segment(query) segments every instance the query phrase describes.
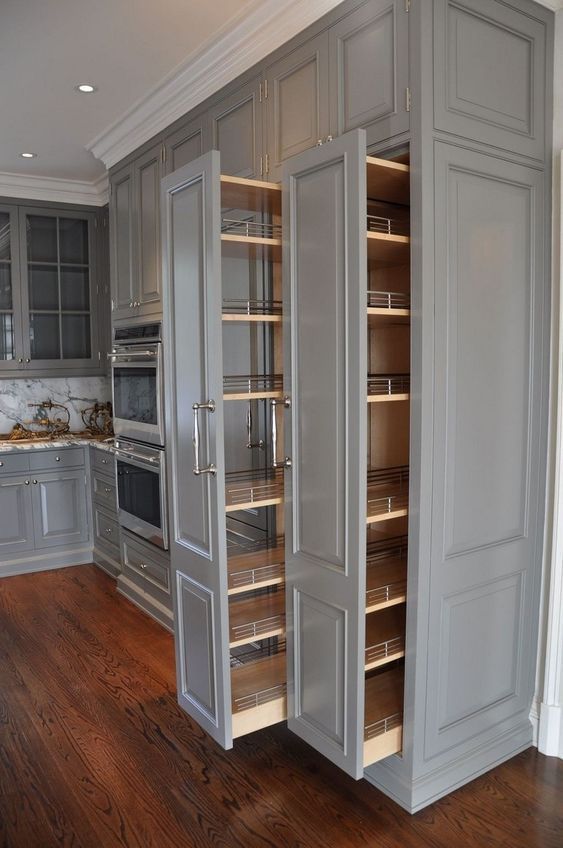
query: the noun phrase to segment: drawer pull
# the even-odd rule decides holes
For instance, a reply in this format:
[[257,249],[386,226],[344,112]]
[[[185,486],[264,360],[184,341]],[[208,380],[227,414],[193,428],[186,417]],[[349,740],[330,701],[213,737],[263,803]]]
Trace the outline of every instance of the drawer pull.
[[56,456],[55,459],[56,462],[60,462],[61,461],[59,456]]
[[1,460],[0,463],[0,467],[3,467],[4,464]]
[[109,528],[105,528],[105,532],[108,536],[109,535],[112,533],[112,529],[108,527]]
[[143,563],[139,563],[139,567],[143,570],[145,570],[147,567],[147,565]]
[[30,485],[30,480],[25,480],[24,482],[26,486]]
[[102,464],[107,464],[108,462],[109,461],[105,458],[102,458],[101,461]]
[[38,483],[37,479],[33,479],[32,483],[33,481],[33,484],[37,485],[36,484]]
[[106,486],[104,488],[105,493],[109,494],[113,491],[112,490],[110,487]]

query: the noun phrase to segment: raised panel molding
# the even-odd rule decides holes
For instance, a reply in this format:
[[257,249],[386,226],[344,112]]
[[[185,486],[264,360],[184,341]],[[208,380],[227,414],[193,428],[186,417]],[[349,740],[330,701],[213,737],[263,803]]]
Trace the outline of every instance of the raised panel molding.
[[180,648],[180,665],[181,695],[207,716],[210,721],[217,723],[216,694],[216,678],[213,609],[213,592],[201,586],[179,571],[177,577],[178,616],[177,620],[178,634],[177,643]]
[[480,586],[456,593],[442,600],[440,655],[442,659],[439,683],[437,733],[442,733],[453,725],[468,719],[516,695],[518,686],[518,670],[521,646],[522,588],[523,574],[519,573],[506,578],[488,582]]
[[435,46],[434,54],[435,128],[536,159],[544,158],[546,93],[546,69],[544,61],[547,35],[545,23],[495,0],[435,0],[434,26]]
[[[298,720],[305,723],[328,741],[346,753],[344,689],[346,653],[347,655],[346,611],[312,597],[300,591],[294,591],[294,660],[295,716]],[[328,653],[331,659],[329,664],[321,659],[327,656],[327,644],[333,648]]]

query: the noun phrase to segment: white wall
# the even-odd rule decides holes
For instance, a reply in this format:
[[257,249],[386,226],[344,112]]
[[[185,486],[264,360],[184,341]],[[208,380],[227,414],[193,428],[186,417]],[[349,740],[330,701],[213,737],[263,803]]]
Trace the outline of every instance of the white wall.
[[563,321],[560,291],[562,277],[561,270],[561,211],[562,179],[561,156],[563,149],[563,11],[557,11],[555,26],[554,108],[553,215],[552,322],[552,365],[548,488],[546,518],[546,537],[542,607],[543,617],[538,656],[537,691],[540,699],[538,746],[543,753],[563,757]]

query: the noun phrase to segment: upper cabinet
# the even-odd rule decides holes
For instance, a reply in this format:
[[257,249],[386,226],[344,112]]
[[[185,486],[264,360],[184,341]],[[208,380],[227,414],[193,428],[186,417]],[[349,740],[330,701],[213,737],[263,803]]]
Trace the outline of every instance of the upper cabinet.
[[160,141],[131,163],[113,174],[110,179],[110,250],[112,293],[112,315],[115,320],[140,316],[155,315],[161,313],[160,292],[160,217],[159,202],[160,180],[164,174],[164,146]]
[[435,0],[434,31],[434,45],[435,128],[538,160],[543,159],[545,151],[545,125],[547,86],[546,67],[547,27],[545,22],[494,0]]
[[371,0],[330,28],[329,33],[330,97],[330,134],[337,136],[359,127],[366,128],[368,146],[409,130],[409,115],[407,102],[408,76],[408,16],[404,0]]
[[26,375],[54,373],[91,373],[105,369],[105,356],[102,362],[102,328],[99,323],[98,296],[101,281],[98,274],[99,235],[97,228],[100,218],[95,212],[61,208],[0,206],[0,372],[25,371]]
[[258,77],[238,88],[211,107],[209,114],[212,148],[220,151],[223,170],[226,175],[249,178],[261,178],[264,174],[261,102],[262,98],[262,84]]
[[207,113],[203,113],[177,128],[165,136],[164,142],[165,150],[165,170],[167,175],[198,157],[210,149],[209,138],[209,122]]
[[281,180],[281,164],[291,156],[298,154],[324,140],[329,134],[328,38],[326,31],[290,53],[266,69],[263,87],[267,146],[265,172],[269,180]]

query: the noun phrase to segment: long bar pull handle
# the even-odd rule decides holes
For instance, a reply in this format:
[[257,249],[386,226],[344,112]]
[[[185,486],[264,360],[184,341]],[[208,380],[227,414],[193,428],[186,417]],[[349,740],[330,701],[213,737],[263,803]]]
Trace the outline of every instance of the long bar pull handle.
[[252,415],[251,403],[249,400],[248,404],[246,416],[247,441],[246,446],[247,449],[254,449],[256,448],[262,450],[264,449],[264,442],[261,438],[257,443],[253,443],[252,440],[253,420]]
[[280,462],[277,458],[278,449],[277,448],[278,435],[277,428],[276,406],[281,405],[285,408],[290,408],[291,402],[289,397],[286,396],[282,399],[270,399],[271,409],[271,438],[272,460],[272,468],[276,469],[282,467],[291,467],[291,458],[286,457]]
[[199,413],[200,410],[205,410],[211,413],[215,411],[216,406],[214,400],[210,400],[206,403],[194,403],[192,407],[193,411],[193,433],[194,461],[193,474],[199,476],[203,474],[207,474],[216,475],[216,466],[212,462],[206,467],[200,468],[200,444]]

